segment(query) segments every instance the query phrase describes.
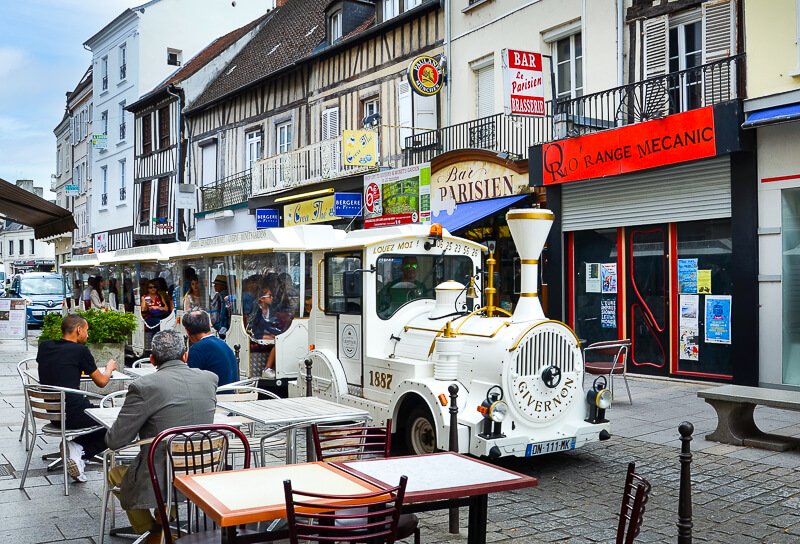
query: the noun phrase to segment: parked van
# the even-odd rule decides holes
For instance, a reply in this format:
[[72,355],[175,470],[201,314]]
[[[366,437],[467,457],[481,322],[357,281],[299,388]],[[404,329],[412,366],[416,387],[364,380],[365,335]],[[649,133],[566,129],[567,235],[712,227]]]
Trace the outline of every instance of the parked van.
[[19,298],[25,298],[27,302],[27,321],[29,325],[42,325],[45,316],[49,313],[61,312],[63,301],[66,297],[66,290],[63,276],[53,272],[31,272],[14,275],[6,292],[6,297]]

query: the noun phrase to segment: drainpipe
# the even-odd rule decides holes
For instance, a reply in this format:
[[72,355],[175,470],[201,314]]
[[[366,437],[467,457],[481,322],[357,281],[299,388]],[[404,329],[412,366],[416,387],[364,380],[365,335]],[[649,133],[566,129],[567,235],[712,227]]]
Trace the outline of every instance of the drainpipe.
[[174,212],[174,224],[175,240],[176,242],[180,241],[179,232],[179,213],[177,205],[177,195],[179,188],[181,169],[181,143],[182,127],[181,122],[182,102],[180,94],[173,92],[174,86],[170,85],[166,87],[166,92],[178,100],[177,139],[177,151],[175,184],[174,188],[173,197],[175,207]]
[[450,2],[447,0],[440,0],[440,5],[444,11],[444,27],[445,31],[444,44],[444,52],[447,62],[446,72],[447,83],[445,87],[445,117],[443,126],[449,126],[451,122],[451,74],[452,68],[451,43],[451,33],[452,35],[451,25]]
[[617,85],[621,87],[625,84],[624,79],[624,0],[617,0],[617,66],[618,80]]

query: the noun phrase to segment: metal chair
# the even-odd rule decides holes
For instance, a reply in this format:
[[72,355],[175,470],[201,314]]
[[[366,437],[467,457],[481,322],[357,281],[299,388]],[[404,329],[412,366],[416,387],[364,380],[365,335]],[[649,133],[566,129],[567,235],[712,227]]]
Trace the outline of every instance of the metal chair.
[[613,375],[622,375],[627,391],[631,405],[632,399],[627,379],[627,363],[628,355],[631,349],[631,341],[627,339],[619,340],[596,342],[584,348],[584,379],[586,374],[599,375],[607,375],[611,389],[612,397],[615,401]]
[[[231,402],[243,402],[257,400],[261,398],[276,399],[281,398],[273,392],[251,385],[247,385],[247,382],[257,382],[259,379],[249,379],[231,383],[217,388],[218,401]],[[266,429],[259,434],[255,423],[248,419],[241,418],[242,423],[246,426],[247,430],[248,441],[255,466],[264,466],[266,457],[266,450],[285,447],[284,441],[277,441],[267,444],[267,440],[283,432],[279,429]],[[230,451],[233,456],[244,452],[234,446]],[[260,465],[259,458],[256,452],[260,452]]]
[[[131,463],[141,449],[137,443],[115,450],[108,449],[103,452],[103,491],[98,544],[104,543],[107,514],[110,506],[111,516],[111,525],[108,533],[113,534],[116,528],[116,510],[114,506],[114,493],[117,489],[111,486],[108,480],[108,472],[115,466]],[[110,408],[122,406],[126,397],[127,390],[122,390],[104,396],[100,402],[100,408]]]
[[651,488],[651,484],[645,479],[635,473],[635,462],[630,462],[628,467],[616,535],[616,544],[632,544],[639,534],[643,521],[643,517]]
[[[358,460],[373,458],[386,458],[390,457],[392,424],[392,419],[387,419],[385,426],[356,426],[346,425],[341,427],[312,425],[312,435],[317,460],[329,462],[333,461]],[[399,519],[398,526],[397,538],[403,540],[413,535],[415,544],[420,544],[419,519],[413,514],[402,514]],[[350,509],[350,513],[360,510],[362,517],[355,520],[364,519],[364,509]]]
[[[23,387],[32,383],[32,378],[29,372],[38,368],[38,363],[34,357],[21,360],[17,365],[17,371],[20,377]],[[27,397],[23,395],[23,400],[24,404],[23,409],[24,414],[23,423],[20,433],[19,440],[21,442],[25,436],[25,442],[26,452],[31,446],[31,439],[32,433],[29,424],[29,412],[27,404]]]
[[[24,387],[29,420],[33,437],[29,450],[19,488],[23,490],[36,441],[41,436],[57,436],[61,438],[61,450],[65,491],[65,495],[69,495],[69,482],[67,462],[68,454],[68,445],[67,440],[102,429],[100,425],[86,428],[74,429],[65,429],[62,423],[66,421],[65,400],[67,394],[98,399],[102,399],[100,395],[84,391],[67,388],[34,384],[29,384]],[[38,430],[36,423],[36,419],[49,421]]]
[[149,368],[153,367],[152,363],[150,361],[149,357],[144,357],[146,358],[141,358],[134,361],[131,366],[133,368]]
[[[384,543],[393,544],[398,537],[398,526],[408,478],[402,475],[398,486],[370,493],[354,495],[333,495],[294,490],[289,479],[284,482],[285,501],[289,526],[289,537],[291,544],[299,544],[300,541],[366,543]],[[360,508],[331,511],[327,508],[320,508],[319,500],[348,500],[359,504]]]
[[[226,457],[229,450],[230,434],[237,438],[245,452],[244,461],[244,468],[249,468],[250,451],[247,437],[238,429],[230,425],[213,424],[178,427],[165,430],[154,438],[149,449],[147,462],[157,506],[156,510],[160,526],[166,528],[163,532],[163,543],[173,544],[173,530],[166,530],[171,526],[177,530],[178,538],[185,534],[192,534],[192,544],[221,542],[220,530],[215,529],[212,521],[185,497],[174,489],[172,483],[176,475],[193,474],[224,471],[227,466]],[[160,475],[165,475],[167,496],[165,501]],[[175,520],[171,522],[169,512],[174,512]],[[185,513],[186,519],[181,521],[181,511]],[[156,455],[165,457],[156,461]],[[185,509],[180,507],[185,500]]]

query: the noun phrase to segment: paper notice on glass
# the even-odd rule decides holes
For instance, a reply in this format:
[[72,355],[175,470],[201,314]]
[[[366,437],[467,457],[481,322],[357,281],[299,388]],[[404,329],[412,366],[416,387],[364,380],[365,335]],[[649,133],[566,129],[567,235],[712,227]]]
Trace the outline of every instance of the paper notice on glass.
[[731,344],[731,315],[732,297],[729,295],[707,295],[705,298],[705,343]]
[[617,263],[603,263],[600,270],[601,276],[602,293],[617,293]]
[[9,320],[12,322],[24,322],[26,318],[26,310],[11,310],[9,313]]
[[586,293],[601,293],[600,263],[598,263],[586,263]]
[[0,311],[6,311],[10,310],[11,306],[11,299],[0,299]]
[[697,293],[709,294],[712,292],[711,279],[711,270],[697,270]]
[[601,328],[608,329],[616,328],[616,298],[603,298],[601,301]]
[[678,259],[678,275],[679,293],[697,293],[697,283],[698,259],[694,259]]
[[682,294],[679,301],[680,307],[679,346],[679,355],[680,359],[684,360],[699,361],[699,319],[698,315],[699,307],[699,295]]

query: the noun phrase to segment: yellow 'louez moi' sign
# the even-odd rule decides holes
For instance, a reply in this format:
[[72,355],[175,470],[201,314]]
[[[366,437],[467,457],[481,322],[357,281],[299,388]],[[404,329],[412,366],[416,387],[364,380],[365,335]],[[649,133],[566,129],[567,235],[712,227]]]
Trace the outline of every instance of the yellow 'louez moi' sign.
[[334,195],[327,196],[301,202],[289,204],[284,206],[284,226],[289,226],[309,224],[332,221],[338,218],[334,215]]
[[343,152],[343,160],[345,166],[375,166],[377,163],[377,145],[376,132],[369,130],[344,130],[342,132]]

